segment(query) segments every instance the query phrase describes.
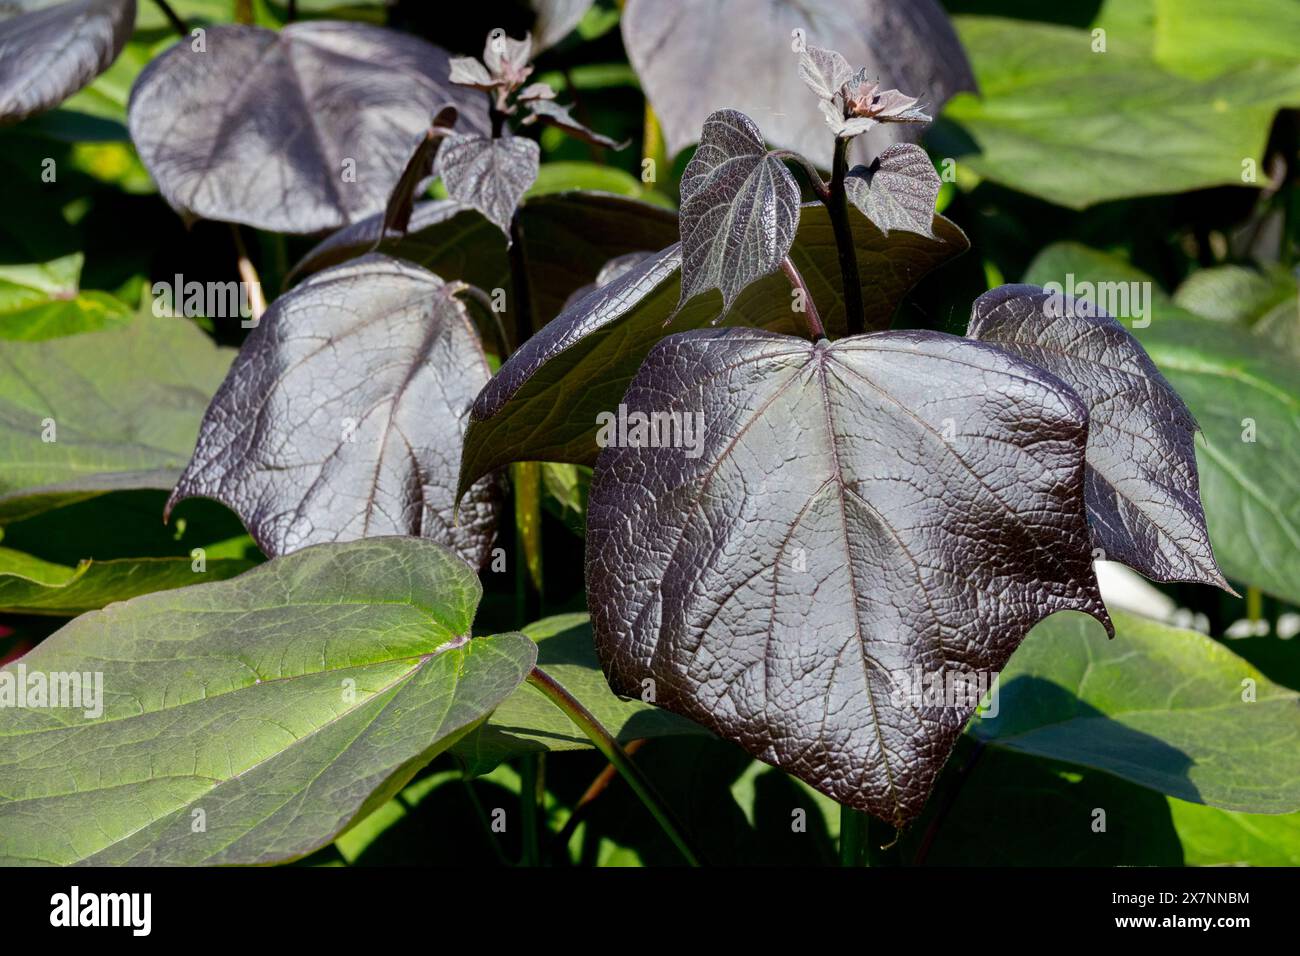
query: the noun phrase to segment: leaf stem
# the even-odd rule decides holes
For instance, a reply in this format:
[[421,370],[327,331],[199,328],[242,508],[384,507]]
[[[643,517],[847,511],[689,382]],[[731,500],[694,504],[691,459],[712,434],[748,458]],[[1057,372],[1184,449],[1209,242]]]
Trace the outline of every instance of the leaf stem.
[[515,319],[515,334],[514,349],[516,350],[532,336],[531,300],[524,241],[524,233],[518,210],[516,210],[510,222],[510,238],[509,261],[512,290],[511,310]]
[[690,866],[700,866],[699,856],[691,847],[673,813],[657,794],[652,785],[605,727],[575,698],[561,685],[538,667],[534,667],[526,679],[563,712],[592,742],[619,772],[680,852]]
[[862,290],[851,227],[849,222],[845,179],[848,169],[848,149],[852,138],[837,137],[836,141],[829,198],[825,200],[835,237],[842,281],[848,334],[855,335],[865,332],[865,313],[862,297]]
[[[556,846],[562,848],[567,846],[587,812],[591,804],[606,790],[617,774],[617,768],[611,763],[606,765],[592,781],[574,806],[573,810],[555,838]],[[646,738],[638,738],[628,742],[624,750],[629,758],[638,751],[646,742]]]
[[772,151],[771,155],[779,159],[791,161],[804,173],[808,183],[814,193],[823,204],[829,204],[831,193],[830,187],[821,177],[820,173],[812,163],[802,155],[794,151],[782,149]]
[[793,288],[802,294],[803,313],[812,339],[816,342],[827,338],[824,326],[821,320],[810,290],[805,281],[790,257],[786,256],[782,261],[781,268],[789,280]]
[[189,35],[189,31],[187,25],[183,19],[174,11],[166,0],[153,0],[173,28],[181,37],[185,37]]
[[258,273],[249,256],[238,225],[232,222],[230,226],[237,255],[237,266],[241,281],[247,289],[250,308],[254,322],[258,322],[267,309],[267,305]]

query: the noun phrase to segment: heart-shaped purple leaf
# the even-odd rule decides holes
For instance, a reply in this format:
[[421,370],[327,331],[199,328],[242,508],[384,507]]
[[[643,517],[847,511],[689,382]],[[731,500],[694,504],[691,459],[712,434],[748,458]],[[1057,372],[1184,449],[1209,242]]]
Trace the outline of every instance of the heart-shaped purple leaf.
[[477,210],[509,237],[511,220],[524,194],[537,178],[541,151],[536,142],[522,137],[509,136],[498,138],[477,135],[453,134],[447,138],[438,155],[437,168],[450,197],[454,200]]
[[845,176],[845,191],[848,198],[887,236],[891,230],[901,230],[931,237],[937,196],[942,184],[924,149],[913,144],[896,144],[889,147],[869,166],[856,166]]
[[685,169],[681,183],[682,290],[678,308],[700,293],[716,288],[723,294],[722,317],[746,286],[777,270],[792,246],[799,221],[800,190],[781,160],[769,151],[752,119],[735,110],[718,110],[706,119],[697,152]]
[[469,403],[491,376],[475,329],[450,284],[423,269],[376,253],[319,273],[275,301],[252,331],[204,417],[195,453],[171,496],[168,507],[192,495],[213,498],[234,509],[264,552],[273,557],[317,543],[387,535],[424,536],[449,546],[477,568],[485,561],[494,536],[500,489],[492,477],[478,483],[466,494],[457,516],[454,497]]
[[1214,558],[1200,500],[1194,441],[1196,423],[1181,398],[1161,374],[1138,341],[1120,323],[1090,303],[1035,286],[1007,284],[984,294],[975,302],[967,336],[997,346],[1056,375],[1071,386],[1089,406],[1090,428],[1087,452],[1087,507],[1094,541],[1104,558],[1121,562],[1158,582],[1187,581],[1213,585],[1231,591]]
[[977,706],[979,692],[932,700],[918,686],[986,687],[1036,621],[1060,609],[1083,611],[1110,625],[1093,573],[1083,499],[1088,410],[1060,380],[993,347],[934,332],[888,332],[818,343],[754,330],[726,329],[678,333],[655,346],[632,383],[597,464],[589,499],[586,578],[598,653],[614,691],[653,701],[705,725],[834,798],[901,826],[917,817],[958,735]]
[[457,107],[461,129],[487,131],[485,98],[476,91],[449,83],[449,57],[443,50],[413,36],[360,23],[312,21],[291,24],[279,31],[239,25],[208,26],[201,40],[182,40],[154,59],[135,81],[128,110],[132,140],[164,197],[183,217],[232,221],[279,232],[306,233],[342,226],[383,210],[404,167],[433,118],[446,105]]

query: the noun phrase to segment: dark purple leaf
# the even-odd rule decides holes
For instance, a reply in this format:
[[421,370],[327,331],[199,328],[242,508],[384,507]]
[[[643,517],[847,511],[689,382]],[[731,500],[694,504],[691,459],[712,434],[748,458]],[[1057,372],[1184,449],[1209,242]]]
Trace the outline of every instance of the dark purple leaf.
[[892,230],[901,230],[931,237],[937,195],[942,184],[924,149],[913,144],[896,144],[887,148],[871,165],[854,167],[845,178],[845,189],[848,198],[886,235]]
[[60,4],[45,0],[11,0],[0,6],[0,125],[13,123],[53,108],[89,83],[112,64],[131,35],[136,14],[136,0],[72,0]]
[[1194,441],[1196,423],[1179,395],[1160,373],[1139,342],[1119,322],[1087,302],[1026,285],[1006,285],[986,293],[974,303],[968,336],[997,346],[1056,375],[1076,390],[1090,409],[1090,430],[1087,449],[1087,506],[1094,542],[1106,559],[1120,561],[1157,582],[1186,581],[1209,584],[1231,591],[1214,558],[1200,500]]
[[699,294],[717,288],[723,297],[721,316],[726,314],[737,296],[751,283],[777,270],[791,248],[799,222],[800,190],[781,160],[769,152],[757,127],[746,115],[734,110],[720,110],[710,115],[704,125],[699,148],[685,170],[681,182],[682,289],[678,308]]
[[534,47],[539,51],[548,48],[561,40],[575,28],[592,5],[594,0],[531,0],[531,5],[536,12]]
[[926,702],[909,692],[918,679],[992,677],[1036,621],[1060,609],[1083,611],[1110,625],[1092,569],[1083,500],[1087,410],[1061,381],[992,347],[929,331],[879,333],[826,343],[750,330],[726,329],[679,333],[651,351],[624,398],[628,423],[635,413],[696,416],[695,442],[686,428],[658,434],[675,447],[653,447],[635,432],[600,453],[589,498],[586,580],[598,652],[612,688],[692,718],[841,802],[901,826],[916,818],[976,701]]
[[371,255],[318,274],[275,301],[248,338],[204,418],[195,453],[170,498],[168,507],[190,496],[215,498],[237,512],[262,550],[272,557],[318,543],[384,535],[422,536],[446,544],[478,568],[486,558],[493,538],[500,490],[494,478],[478,483],[466,496],[457,519],[453,502],[468,404],[490,375],[476,332],[451,285],[423,269],[380,255]]
[[311,21],[291,24],[280,31],[237,25],[207,27],[202,53],[188,39],[171,47],[143,70],[132,91],[128,120],[133,141],[164,197],[182,216],[238,222],[275,231],[300,233],[338,227],[382,211],[405,165],[436,112],[449,104],[459,109],[462,129],[487,131],[486,105],[481,93],[449,83],[449,58],[444,51],[415,37],[366,24]]
[[[628,0],[620,23],[629,58],[662,125],[670,153],[674,154],[697,140],[706,116],[718,108],[734,108],[757,118],[770,145],[799,152],[823,168],[830,169],[833,143],[813,96],[800,78],[792,31],[802,28],[806,45],[837,50],[852,64],[883,84],[916,96],[937,110],[954,92],[976,89],[970,65],[940,4],[934,0],[766,0],[756,8],[755,0]],[[857,155],[865,162],[892,142],[915,140],[921,128],[904,124],[880,124],[862,137]]]
[[[680,248],[674,245],[644,260],[608,284],[574,303],[515,352],[474,403],[462,469],[462,487],[509,461],[559,461],[593,464],[597,455],[595,416],[615,407],[650,349],[669,332],[708,325],[719,313],[716,293],[699,296],[674,315],[680,295]],[[969,247],[963,232],[941,216],[934,217],[935,239],[898,231],[887,238],[852,206],[848,208],[860,273],[871,278],[862,289],[868,324],[886,324],[901,299],[921,277]],[[846,323],[834,232],[824,205],[805,205],[790,257],[803,275],[830,334],[844,334]],[[724,322],[784,332],[801,332],[804,318],[793,312],[789,281],[779,271],[758,281],[743,292]]]
[[[572,291],[592,281],[607,260],[631,251],[662,247],[674,241],[678,232],[676,214],[637,200],[599,193],[575,191],[526,198],[519,211],[532,314],[539,327],[557,315]],[[448,199],[417,203],[406,236],[390,231],[377,250],[416,263],[449,281],[459,279],[485,290],[511,288],[506,246],[501,231],[473,210]],[[310,272],[359,256],[374,248],[382,218],[377,216],[339,231],[312,250],[293,270],[295,274]],[[510,302],[507,297],[505,320],[511,325]]]
[[510,221],[524,194],[536,179],[539,167],[540,151],[536,142],[522,137],[508,136],[497,138],[466,134],[453,134],[448,136],[439,153],[437,168],[449,195],[454,200],[477,210],[509,237]]
[[591,145],[622,151],[631,141],[627,139],[621,143],[588,128],[570,115],[571,106],[563,106],[556,103],[551,98],[535,97],[527,100],[527,105],[532,114],[524,120],[525,125],[539,120],[554,125],[568,134]]
[[638,250],[612,258],[599,270],[593,282],[576,289],[564,303],[565,312],[576,303],[596,289],[602,288],[649,259],[659,254],[651,251]]

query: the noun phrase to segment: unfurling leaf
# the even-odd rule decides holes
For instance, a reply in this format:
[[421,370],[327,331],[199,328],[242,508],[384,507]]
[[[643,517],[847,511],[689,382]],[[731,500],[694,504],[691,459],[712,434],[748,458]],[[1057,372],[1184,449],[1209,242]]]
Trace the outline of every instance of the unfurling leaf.
[[[481,588],[474,572],[444,547],[406,537],[317,546],[267,563],[236,579],[139,597],[75,619],[1,674],[11,688],[27,671],[82,677],[83,707],[0,707],[0,863],[171,865],[263,864],[302,858],[390,799],[425,764],[470,731],[517,688],[533,666],[537,647],[520,633],[468,639]],[[98,674],[99,690],[84,686]]]
[[483,62],[493,77],[503,82],[512,89],[520,86],[532,71],[529,65],[532,54],[532,45],[531,34],[526,34],[522,40],[514,40],[500,30],[494,30],[489,36],[484,49]]
[[562,106],[545,97],[527,100],[527,105],[532,114],[524,120],[524,124],[530,124],[540,119],[557,127],[575,138],[593,145],[618,150],[625,148],[631,140],[626,140],[621,143],[588,128],[570,115],[571,106]]
[[92,81],[115,61],[133,31],[136,14],[136,0],[72,0],[62,3],[45,0],[15,0],[0,7],[0,125],[13,123],[53,108]]
[[799,76],[804,82],[820,99],[831,100],[853,75],[853,68],[842,55],[833,50],[808,46],[800,56],[798,70]]
[[1139,344],[1120,323],[1091,304],[1034,286],[1010,285],[987,292],[974,303],[968,336],[997,346],[1052,373],[1072,387],[1089,406],[1090,423],[1087,451],[1087,508],[1094,541],[1109,560],[1120,561],[1156,581],[1192,581],[1230,590],[1213,556],[1199,494],[1194,442],[1195,422],[1184,403]]
[[437,169],[451,198],[477,210],[504,233],[509,241],[511,219],[524,194],[536,179],[539,167],[540,151],[536,142],[522,137],[506,136],[499,138],[466,134],[449,135],[438,154]]
[[449,81],[454,84],[471,87],[482,91],[489,92],[501,85],[499,81],[493,78],[484,65],[474,57],[456,57],[451,59],[450,66]]
[[723,294],[722,310],[717,319],[724,317],[739,294],[753,282],[777,270],[791,248],[799,222],[800,190],[781,160],[767,149],[761,133],[750,118],[735,110],[720,110],[710,115],[704,125],[699,148],[685,170],[681,182],[682,287],[678,310],[697,294],[716,288]]
[[845,178],[845,191],[848,198],[887,236],[892,228],[933,237],[932,225],[935,213],[935,205],[941,182],[924,149],[913,144],[896,144],[887,148],[871,165],[854,167]]
[[[589,497],[586,578],[598,653],[615,692],[636,696],[645,679],[655,680],[657,702],[714,730],[839,801],[901,826],[916,818],[980,693],[934,698],[920,686],[986,686],[1035,622],[1057,610],[1081,610],[1109,623],[1094,577],[1083,499],[1088,410],[1061,381],[993,347],[929,331],[878,333],[826,343],[750,330],[680,332],[652,350],[625,396],[628,436],[601,451]],[[639,434],[633,421],[637,414],[653,416]]]
[[436,113],[448,104],[457,107],[463,128],[484,132],[489,128],[482,95],[448,82],[449,62],[446,52],[413,36],[365,24],[312,21],[290,24],[280,31],[237,25],[208,27],[203,53],[182,41],[154,59],[138,78],[130,96],[129,121],[132,140],[164,197],[182,216],[236,222],[280,232],[307,233],[342,226],[383,210],[404,166]]
[[448,545],[477,568],[487,559],[493,537],[501,490],[493,478],[475,485],[457,514],[453,504],[468,406],[490,376],[477,333],[450,285],[421,268],[376,253],[319,273],[274,302],[249,337],[207,412],[194,455],[171,496],[169,506],[192,495],[215,498],[236,512],[267,555],[283,554],[316,543],[394,534],[427,537]]

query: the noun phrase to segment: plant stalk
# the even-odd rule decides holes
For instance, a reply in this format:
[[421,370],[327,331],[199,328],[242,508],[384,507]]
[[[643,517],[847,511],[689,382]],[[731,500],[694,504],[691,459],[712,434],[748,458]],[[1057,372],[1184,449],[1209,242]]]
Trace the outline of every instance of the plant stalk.
[[825,202],[830,217],[835,238],[843,288],[848,335],[862,334],[865,330],[865,313],[862,296],[862,290],[848,210],[845,180],[848,170],[848,151],[851,139],[838,136],[836,140],[829,199]]
[[803,314],[809,330],[810,335],[814,342],[827,339],[827,335],[809,288],[792,260],[787,256],[782,260],[781,267],[794,289],[802,293],[803,305]]
[[248,290],[249,303],[254,323],[259,322],[267,307],[259,275],[249,256],[238,225],[231,222],[230,226],[237,255],[237,267],[241,280]]
[[181,37],[185,37],[189,35],[189,31],[187,25],[183,19],[174,11],[166,0],[153,0],[173,28]]
[[538,667],[534,667],[527,680],[563,712],[594,744],[624,778],[690,866],[700,866],[700,857],[692,848],[675,816],[659,796],[649,781],[604,726],[575,698],[561,685]]

